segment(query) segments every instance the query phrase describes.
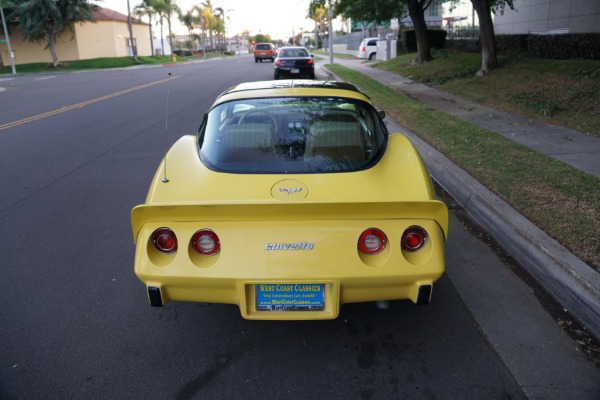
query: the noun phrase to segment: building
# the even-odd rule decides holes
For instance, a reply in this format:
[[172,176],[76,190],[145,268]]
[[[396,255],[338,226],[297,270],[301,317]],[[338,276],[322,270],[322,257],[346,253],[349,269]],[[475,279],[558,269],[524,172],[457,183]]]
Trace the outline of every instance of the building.
[[496,34],[522,34],[533,33],[542,34],[565,33],[583,33],[600,32],[600,0],[514,0],[515,11],[506,7],[503,14],[497,13],[494,18],[494,28]]
[[[89,22],[75,24],[72,32],[66,29],[56,40],[56,52],[60,61],[67,61],[89,59],[105,57],[123,57],[132,55],[127,16],[106,8],[102,8],[94,13],[95,23]],[[52,62],[52,58],[48,49],[46,49],[47,42],[33,43],[24,39],[18,27],[12,26],[10,41],[16,65],[37,62]],[[152,52],[149,24],[136,19],[132,19],[133,40],[137,47],[138,55],[151,56]],[[9,63],[10,57],[6,40],[2,31],[0,38],[5,40],[0,41],[0,53],[5,64]]]

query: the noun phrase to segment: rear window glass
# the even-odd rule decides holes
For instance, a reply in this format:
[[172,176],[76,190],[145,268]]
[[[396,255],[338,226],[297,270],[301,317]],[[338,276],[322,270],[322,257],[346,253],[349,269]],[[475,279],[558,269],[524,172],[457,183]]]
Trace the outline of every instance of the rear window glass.
[[387,131],[376,111],[369,103],[351,99],[312,97],[285,97],[236,100],[218,105],[209,112],[199,131],[199,148],[201,160],[208,168],[219,171],[235,173],[304,173],[347,172],[369,168],[379,160],[387,142]]
[[283,57],[309,57],[309,55],[306,49],[300,48],[293,48],[291,49],[282,49],[279,54],[280,58]]
[[255,48],[257,50],[270,50],[270,45],[266,44],[257,44]]

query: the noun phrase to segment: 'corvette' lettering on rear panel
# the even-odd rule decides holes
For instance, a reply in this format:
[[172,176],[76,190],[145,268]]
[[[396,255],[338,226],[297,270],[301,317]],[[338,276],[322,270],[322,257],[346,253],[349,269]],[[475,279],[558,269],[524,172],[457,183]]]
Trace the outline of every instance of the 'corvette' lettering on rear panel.
[[312,250],[314,247],[314,243],[299,242],[297,243],[266,243],[264,249],[267,250]]

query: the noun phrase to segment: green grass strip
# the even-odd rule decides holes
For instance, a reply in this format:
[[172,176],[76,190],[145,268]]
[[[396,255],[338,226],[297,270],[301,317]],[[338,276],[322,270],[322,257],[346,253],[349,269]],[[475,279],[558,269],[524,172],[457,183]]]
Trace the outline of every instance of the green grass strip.
[[358,72],[339,65],[327,65],[329,69],[344,80],[355,84],[367,93],[375,104],[438,150],[511,205],[521,213],[587,263],[600,271],[600,180],[575,168],[521,145],[495,133],[431,108]]

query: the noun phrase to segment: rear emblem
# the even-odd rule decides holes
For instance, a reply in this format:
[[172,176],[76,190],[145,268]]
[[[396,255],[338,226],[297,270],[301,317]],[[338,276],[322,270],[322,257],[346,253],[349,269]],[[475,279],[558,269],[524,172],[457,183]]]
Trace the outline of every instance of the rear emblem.
[[301,200],[307,197],[308,193],[308,187],[302,182],[296,179],[284,179],[274,184],[271,189],[271,196],[276,199],[288,201],[294,201]]
[[289,189],[285,188],[278,188],[279,192],[284,193],[289,195],[295,193],[302,191],[302,188],[293,188]]

